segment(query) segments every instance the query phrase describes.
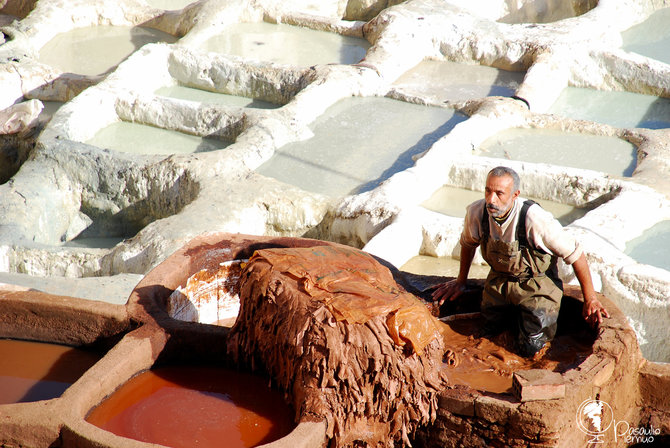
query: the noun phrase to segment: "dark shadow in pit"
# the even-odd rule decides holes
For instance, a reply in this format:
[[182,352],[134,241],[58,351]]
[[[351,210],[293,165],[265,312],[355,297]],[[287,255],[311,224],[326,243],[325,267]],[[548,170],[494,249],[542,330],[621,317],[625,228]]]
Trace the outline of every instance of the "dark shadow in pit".
[[14,176],[28,159],[35,147],[37,138],[43,127],[39,126],[28,130],[26,133],[20,133],[0,135],[0,184],[4,184]]

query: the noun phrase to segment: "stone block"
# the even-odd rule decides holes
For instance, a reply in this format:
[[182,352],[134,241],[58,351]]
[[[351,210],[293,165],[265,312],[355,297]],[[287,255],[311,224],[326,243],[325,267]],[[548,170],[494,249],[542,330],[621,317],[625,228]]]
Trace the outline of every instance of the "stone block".
[[513,373],[513,392],[515,397],[522,402],[563,398],[565,395],[565,384],[563,378],[559,373],[538,369],[531,369]]
[[518,407],[518,403],[513,402],[513,397],[494,397],[483,395],[476,398],[475,405],[475,416],[484,420],[478,420],[478,425],[486,425],[487,422],[497,425],[505,425],[509,419],[510,415],[514,413]]
[[456,389],[449,389],[451,390],[446,390],[440,394],[438,403],[440,408],[446,410],[452,414],[466,416],[474,416],[475,412],[474,405],[476,397],[469,393]]

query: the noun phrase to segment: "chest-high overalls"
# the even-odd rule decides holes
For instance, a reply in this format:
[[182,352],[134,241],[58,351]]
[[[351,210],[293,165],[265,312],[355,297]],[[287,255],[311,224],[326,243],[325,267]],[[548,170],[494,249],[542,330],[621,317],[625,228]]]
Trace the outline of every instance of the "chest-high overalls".
[[482,298],[481,311],[486,321],[486,333],[498,333],[510,324],[509,317],[514,315],[518,330],[517,340],[520,353],[524,356],[531,356],[543,347],[545,343],[553,338],[556,332],[558,314],[563,293],[562,283],[558,277],[556,257],[530,246],[526,237],[526,216],[528,208],[535,202],[528,200],[522,206],[516,231],[516,240],[509,243],[494,239],[490,237],[489,216],[485,206],[482,218],[482,231],[481,252],[485,261],[490,265],[491,270],[486,280]]

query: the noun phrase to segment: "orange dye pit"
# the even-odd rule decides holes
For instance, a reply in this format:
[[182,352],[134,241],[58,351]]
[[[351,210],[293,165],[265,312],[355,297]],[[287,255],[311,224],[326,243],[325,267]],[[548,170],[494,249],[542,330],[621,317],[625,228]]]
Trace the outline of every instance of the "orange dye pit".
[[5,339],[0,339],[0,404],[6,404],[36,401],[57,398],[88,369],[100,359],[100,354],[89,351],[62,345],[47,343]]
[[157,443],[175,448],[206,447],[249,448],[284,437],[294,428],[293,413],[279,392],[269,388],[265,378],[228,369],[198,366],[170,366],[145,372],[131,379],[87,416],[87,421],[103,429],[124,437],[150,443]]

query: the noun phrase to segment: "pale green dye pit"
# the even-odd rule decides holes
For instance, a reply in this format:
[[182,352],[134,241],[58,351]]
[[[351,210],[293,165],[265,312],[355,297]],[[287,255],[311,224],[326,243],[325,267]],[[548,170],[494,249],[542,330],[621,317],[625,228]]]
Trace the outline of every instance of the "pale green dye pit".
[[636,149],[634,145],[618,138],[565,132],[546,129],[531,129],[515,128],[500,132],[482,143],[480,147],[474,151],[473,155],[538,163],[543,163],[562,166],[600,171],[615,176],[630,177],[635,169],[636,165]]
[[600,91],[586,88],[566,87],[557,100],[547,112],[574,119],[588,120],[622,128],[644,128],[657,129],[670,127],[670,99],[628,92],[610,91]]
[[350,64],[359,62],[365,55],[370,45],[365,39],[283,24],[272,24],[264,22],[256,23],[239,23],[228,26],[219,34],[210,38],[203,44],[203,48],[207,51],[215,52],[263,61],[300,66],[310,66],[318,64]]
[[640,236],[628,242],[625,249],[625,253],[640,263],[646,264],[661,268],[670,271],[670,235],[670,221],[666,220],[658,223],[646,231]]
[[226,141],[212,138],[204,138],[175,131],[163,129],[151,126],[121,121],[112,124],[98,131],[87,143],[102,148],[106,148],[122,152],[141,154],[183,154],[212,151],[227,147],[231,143]]
[[623,47],[624,50],[637,53],[665,63],[670,63],[670,8],[666,7],[653,13],[643,22],[630,28],[622,33]]
[[[444,186],[432,193],[432,196],[421,204],[423,207],[436,212],[455,217],[465,217],[466,207],[477,200],[483,199],[485,193],[451,186]],[[521,195],[535,201],[546,210],[553,214],[556,219],[564,226],[584,216],[591,208],[587,207],[577,207],[552,201],[525,196]]]
[[155,94],[162,96],[204,103],[218,104],[235,107],[242,107],[264,109],[274,109],[282,106],[268,102],[251,98],[208,91],[181,85],[176,85],[162,87],[156,90]]
[[451,109],[416,105],[381,97],[371,97],[367,98],[351,97],[342,100],[329,108],[311,127],[315,135],[309,140],[291,143],[279,148],[270,160],[257,169],[259,173],[299,187],[305,190],[335,197],[371,190],[392,175],[413,165],[412,157],[428,149],[436,140],[445,135],[458,123],[466,118]]
[[403,93],[423,97],[433,97],[440,101],[459,101],[494,96],[512,96],[523,80],[525,72],[512,72],[481,65],[463,64],[447,61],[425,60],[410,70],[406,72],[393,83],[393,87]]
[[177,40],[174,36],[158,30],[141,27],[119,26],[93,26],[74,29],[67,32],[58,34],[41,48],[39,54],[39,61],[62,71],[85,75],[98,75],[110,71],[134,52],[146,44],[157,42],[165,42],[172,43]]

